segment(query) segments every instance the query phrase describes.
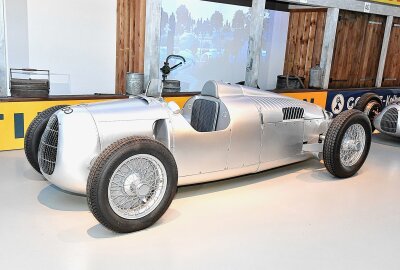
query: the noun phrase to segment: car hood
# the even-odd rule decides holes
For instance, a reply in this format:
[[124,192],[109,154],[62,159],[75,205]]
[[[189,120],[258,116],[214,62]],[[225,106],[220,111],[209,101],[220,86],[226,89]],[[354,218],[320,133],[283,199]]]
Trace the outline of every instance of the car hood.
[[96,122],[110,122],[125,121],[140,120],[161,119],[165,119],[169,117],[169,111],[165,103],[156,99],[143,97],[137,97],[121,100],[96,103],[88,104],[84,105],[91,115]]

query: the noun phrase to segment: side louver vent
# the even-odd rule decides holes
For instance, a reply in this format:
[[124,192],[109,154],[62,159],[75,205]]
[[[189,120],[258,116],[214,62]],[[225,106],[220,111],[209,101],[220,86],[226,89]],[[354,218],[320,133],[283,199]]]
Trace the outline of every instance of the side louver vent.
[[388,110],[384,113],[384,114],[381,121],[381,127],[383,131],[390,133],[396,133],[397,131],[398,115],[398,111],[396,108],[392,108]]
[[304,109],[300,107],[291,107],[287,108],[283,108],[282,110],[283,114],[283,120],[289,120],[302,119],[304,114]]

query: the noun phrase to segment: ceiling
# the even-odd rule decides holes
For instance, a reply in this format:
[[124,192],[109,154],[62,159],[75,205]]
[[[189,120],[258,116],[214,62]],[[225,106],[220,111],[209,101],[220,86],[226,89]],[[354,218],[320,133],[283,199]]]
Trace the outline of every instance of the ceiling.
[[[272,10],[287,11],[289,10],[289,4],[284,2],[276,1],[267,1],[266,4],[266,9]],[[244,6],[248,6],[248,7],[252,6],[252,0],[201,0],[203,1],[214,2],[228,4]]]

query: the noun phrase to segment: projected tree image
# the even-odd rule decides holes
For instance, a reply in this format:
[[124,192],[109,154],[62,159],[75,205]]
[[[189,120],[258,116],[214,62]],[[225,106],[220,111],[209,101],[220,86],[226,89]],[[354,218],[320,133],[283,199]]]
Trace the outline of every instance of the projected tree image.
[[[160,60],[161,64],[169,54],[178,54],[183,56],[187,59],[187,63],[172,73],[168,79],[176,79],[181,81],[182,91],[200,91],[205,81],[212,79],[234,83],[244,80],[246,67],[249,32],[251,15],[248,7],[206,2],[198,0],[170,0],[163,1],[162,12],[162,18]],[[264,27],[268,27],[269,14],[266,12]],[[265,34],[262,39],[267,39]]]

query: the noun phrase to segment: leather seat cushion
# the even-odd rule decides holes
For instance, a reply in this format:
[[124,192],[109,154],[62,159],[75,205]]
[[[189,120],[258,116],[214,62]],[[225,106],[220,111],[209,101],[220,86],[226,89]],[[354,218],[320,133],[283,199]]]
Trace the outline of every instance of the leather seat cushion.
[[218,114],[219,110],[219,102],[205,99],[196,99],[193,104],[191,120],[191,124],[194,129],[199,132],[210,132],[216,130]]

